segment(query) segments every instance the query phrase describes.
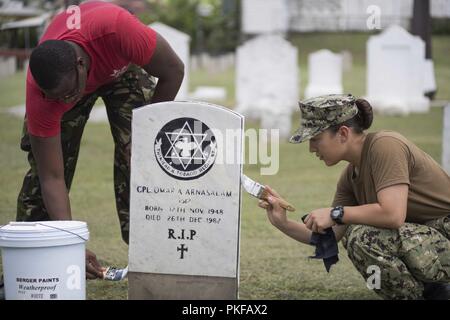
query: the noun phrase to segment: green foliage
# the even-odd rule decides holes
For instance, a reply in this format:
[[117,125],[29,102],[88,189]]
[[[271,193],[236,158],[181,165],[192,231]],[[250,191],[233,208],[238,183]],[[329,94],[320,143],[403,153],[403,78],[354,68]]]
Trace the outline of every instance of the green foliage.
[[435,34],[444,34],[449,35],[450,33],[450,18],[432,18],[432,33]]
[[172,27],[191,35],[195,35],[195,17],[196,7],[199,1],[197,0],[178,0],[164,1],[166,2],[148,0],[151,10],[147,13],[140,14],[139,17],[143,23],[147,24],[158,21],[169,25]]
[[[239,0],[232,0],[224,1],[228,4],[224,7],[220,1],[216,0],[205,1],[197,0],[173,0],[163,1],[147,0],[151,8],[149,12],[140,14],[139,17],[141,21],[147,24],[158,21],[166,24],[190,35],[191,39],[191,50],[194,52],[208,52],[211,54],[217,54],[234,50],[238,44],[239,32]],[[200,4],[207,4],[211,6],[212,10],[209,16],[200,16],[197,9]]]

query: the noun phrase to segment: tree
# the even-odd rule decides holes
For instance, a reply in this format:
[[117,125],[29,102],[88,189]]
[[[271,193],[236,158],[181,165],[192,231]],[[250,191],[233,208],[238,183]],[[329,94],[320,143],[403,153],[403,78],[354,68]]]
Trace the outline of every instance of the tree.
[[[426,48],[425,57],[427,59],[432,59],[431,40],[431,27],[430,4],[430,0],[414,0],[413,9],[413,16],[411,22],[411,30],[412,34],[420,36],[425,43],[425,50]],[[425,95],[431,99],[433,99],[435,95],[436,91],[426,92]]]
[[[239,0],[211,0],[207,1],[197,0],[146,0],[150,7],[150,11],[145,14],[140,14],[139,17],[143,23],[148,24],[157,21],[161,22],[190,35],[193,44],[192,51],[206,51],[212,54],[217,54],[229,51],[234,51],[238,43],[239,35]],[[199,6],[203,4],[211,7],[211,11],[206,15],[199,14]]]

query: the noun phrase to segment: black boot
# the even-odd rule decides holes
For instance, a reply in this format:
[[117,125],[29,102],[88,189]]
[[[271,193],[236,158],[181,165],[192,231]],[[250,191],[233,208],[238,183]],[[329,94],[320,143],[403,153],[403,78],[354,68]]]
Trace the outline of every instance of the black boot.
[[425,283],[424,286],[423,296],[425,300],[450,300],[450,283]]

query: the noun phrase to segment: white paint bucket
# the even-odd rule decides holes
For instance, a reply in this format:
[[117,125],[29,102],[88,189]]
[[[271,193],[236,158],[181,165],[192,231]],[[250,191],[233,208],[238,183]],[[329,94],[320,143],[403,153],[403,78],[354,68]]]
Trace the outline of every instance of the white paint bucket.
[[36,222],[12,222],[0,228],[0,243],[3,264],[5,296],[7,300],[39,299],[50,300],[84,300],[86,296],[85,279],[85,242],[90,238],[86,222],[74,221],[38,221]]

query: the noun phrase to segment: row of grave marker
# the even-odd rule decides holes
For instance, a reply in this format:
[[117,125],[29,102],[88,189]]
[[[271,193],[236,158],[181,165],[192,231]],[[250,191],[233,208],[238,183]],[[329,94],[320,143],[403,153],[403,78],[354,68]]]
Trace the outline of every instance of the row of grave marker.
[[[290,130],[284,122],[297,107],[297,103],[300,97],[299,82],[298,50],[280,35],[270,34],[262,34],[244,43],[236,50],[236,110],[249,118],[260,120],[267,125],[266,129],[275,128],[288,128],[280,135],[285,138]],[[367,98],[377,111],[404,115],[410,112],[428,112],[430,104],[429,99],[423,94],[436,90],[433,62],[425,59],[425,46],[423,40],[410,34],[399,26],[393,25],[378,35],[371,36],[367,43]],[[326,49],[310,54],[308,62],[308,76],[309,80],[304,93],[305,98],[325,94],[340,93],[344,91],[342,79],[343,67],[342,56]],[[189,67],[189,39],[187,35],[159,23],[149,25],[165,36],[185,63]],[[188,72],[176,100],[185,100],[190,98],[187,89],[189,76]],[[276,118],[275,124],[270,122]],[[220,92],[222,98],[226,95]]]

